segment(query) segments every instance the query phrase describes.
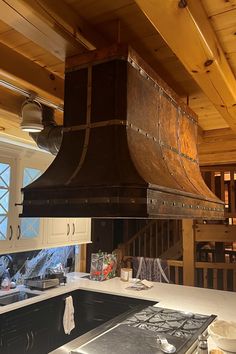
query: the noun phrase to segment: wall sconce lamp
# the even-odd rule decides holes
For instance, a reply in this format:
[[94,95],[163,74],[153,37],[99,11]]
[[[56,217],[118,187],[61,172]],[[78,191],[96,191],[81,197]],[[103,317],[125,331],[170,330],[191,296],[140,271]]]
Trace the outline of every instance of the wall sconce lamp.
[[38,132],[43,131],[44,127],[42,123],[42,107],[40,103],[36,101],[35,101],[31,98],[29,98],[23,103],[21,112],[22,120],[20,125],[22,130],[28,132]]

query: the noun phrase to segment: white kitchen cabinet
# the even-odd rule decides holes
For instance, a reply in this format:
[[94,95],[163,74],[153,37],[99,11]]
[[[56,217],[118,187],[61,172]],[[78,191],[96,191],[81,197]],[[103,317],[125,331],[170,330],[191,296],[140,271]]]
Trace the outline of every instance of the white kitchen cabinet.
[[45,227],[45,237],[48,245],[65,245],[76,244],[87,243],[91,241],[91,218],[48,218]]
[[69,218],[46,218],[45,229],[45,240],[48,245],[52,245],[69,244],[70,237],[70,233]]
[[42,248],[43,240],[44,220],[39,218],[19,218],[22,208],[19,204],[22,202],[21,188],[32,182],[34,180],[49,166],[53,158],[48,154],[35,150],[23,148],[16,146],[7,145],[3,143],[0,143],[0,147],[1,151],[0,156],[0,254],[11,252],[30,250]]
[[[15,227],[16,233],[14,239],[14,248],[23,250],[28,249],[37,249],[41,248],[44,240],[44,227],[45,219],[36,217],[30,218],[20,218],[18,215],[15,219]],[[21,188],[26,186],[31,183],[39,177],[48,166],[48,164],[44,161],[36,161],[31,158],[20,158],[18,161],[18,167],[19,165],[17,176],[17,196],[18,204],[22,199]],[[22,207],[18,207],[17,214],[21,212]]]
[[6,146],[0,142],[0,147],[1,151],[0,156],[0,254],[38,249],[76,244],[87,243],[91,240],[91,218],[20,218],[19,215],[22,210],[21,202],[23,197],[21,193],[21,188],[31,183],[41,175],[51,163],[54,157],[47,153],[14,146]]
[[91,242],[91,218],[73,218],[75,219],[70,219],[70,224],[72,224],[72,226],[71,239],[70,237],[71,242],[76,241],[78,242],[76,243],[87,243]]

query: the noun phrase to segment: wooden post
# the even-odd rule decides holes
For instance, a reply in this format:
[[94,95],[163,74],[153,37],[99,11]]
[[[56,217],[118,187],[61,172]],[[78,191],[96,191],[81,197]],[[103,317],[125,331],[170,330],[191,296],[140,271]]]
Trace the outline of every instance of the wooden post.
[[224,243],[222,242],[215,242],[215,262],[225,262],[225,250]]
[[123,241],[124,243],[128,241],[129,237],[129,220],[124,219],[123,222]]
[[[80,246],[76,246],[75,257],[75,271],[78,272],[86,272],[86,244],[81,244]],[[79,247],[79,252],[77,248],[77,247]]]
[[193,220],[191,219],[183,219],[182,223],[183,237],[183,284],[186,285],[190,286],[194,286],[195,261],[195,232],[193,226]]

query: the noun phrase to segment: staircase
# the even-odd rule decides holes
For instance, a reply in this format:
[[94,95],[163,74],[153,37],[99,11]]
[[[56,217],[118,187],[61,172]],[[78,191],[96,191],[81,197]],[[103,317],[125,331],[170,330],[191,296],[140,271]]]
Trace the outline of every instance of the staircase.
[[[159,258],[166,259],[168,265],[170,282],[175,284],[184,285],[231,291],[236,291],[236,263],[232,263],[234,261],[228,257],[231,263],[216,261],[212,258],[211,262],[202,261],[197,258],[193,264],[193,285],[189,284],[184,277],[185,272],[188,275],[191,270],[191,268],[186,261],[186,253],[188,255],[195,252],[194,249],[185,246],[185,257],[183,257],[182,232],[182,222],[178,220],[161,220],[159,219],[150,221],[144,226],[131,238],[126,242],[120,245],[117,251],[118,259],[118,265],[132,267],[132,257],[138,256],[143,257]],[[201,241],[225,240],[235,242],[235,231],[236,225],[211,225],[209,224],[203,225],[198,224],[194,229],[194,233],[189,235],[189,238],[194,237],[193,247],[195,248],[195,244]]]
[[168,254],[171,259],[179,259],[182,255],[181,220],[162,220],[158,219],[156,220],[152,220],[146,225],[141,229],[131,238],[125,243],[119,246],[119,249],[121,249],[124,256],[140,256],[154,258],[166,258],[167,260]]
[[171,282],[177,284],[183,284],[183,262],[178,260],[182,258],[183,253],[182,240],[182,220],[164,220],[158,219],[156,220],[151,220],[144,226],[132,237],[125,243],[119,245],[118,249],[116,250],[118,258],[118,275],[120,270],[120,266],[123,264],[126,266],[130,267],[132,262],[131,257],[141,257],[160,258],[168,260],[169,276]]

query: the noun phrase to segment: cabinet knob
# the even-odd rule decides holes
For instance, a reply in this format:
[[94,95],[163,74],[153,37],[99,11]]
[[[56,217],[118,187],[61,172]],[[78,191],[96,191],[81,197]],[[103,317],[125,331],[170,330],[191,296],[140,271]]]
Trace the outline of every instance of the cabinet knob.
[[17,228],[18,229],[18,233],[17,240],[19,240],[21,236],[21,229],[19,224]]
[[13,229],[11,224],[9,228],[10,230],[10,234],[9,239],[11,242],[13,235]]

